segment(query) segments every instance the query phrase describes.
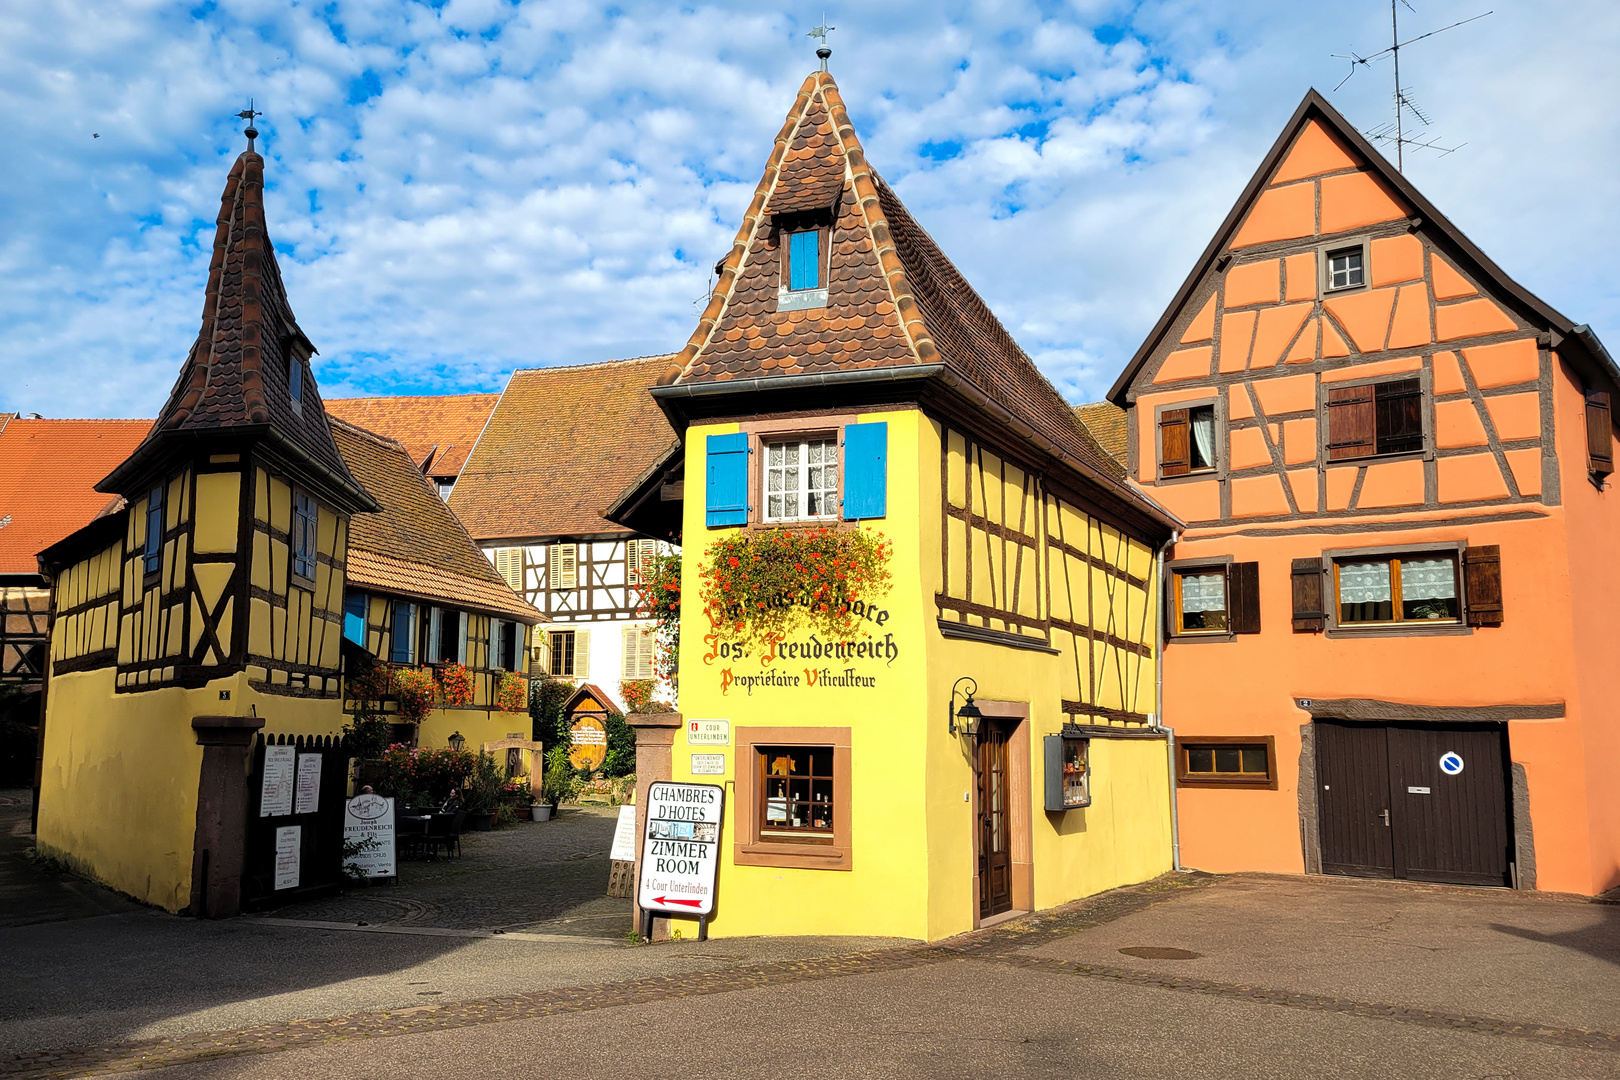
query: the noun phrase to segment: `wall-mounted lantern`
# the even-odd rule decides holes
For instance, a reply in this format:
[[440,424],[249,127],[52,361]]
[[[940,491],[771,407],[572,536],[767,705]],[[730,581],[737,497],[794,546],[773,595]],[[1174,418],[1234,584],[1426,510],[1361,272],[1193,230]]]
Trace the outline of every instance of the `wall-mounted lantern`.
[[[970,677],[961,677],[953,686],[951,696],[951,712],[949,722],[949,731],[951,735],[965,734],[971,738],[977,736],[982,713],[974,702],[973,695],[977,690],[976,682]],[[966,701],[958,709],[955,704],[958,691],[964,682],[969,684],[971,689],[963,692]]]
[[466,742],[465,738],[458,730],[451,735],[448,739],[448,744],[451,750],[458,752],[462,750]]

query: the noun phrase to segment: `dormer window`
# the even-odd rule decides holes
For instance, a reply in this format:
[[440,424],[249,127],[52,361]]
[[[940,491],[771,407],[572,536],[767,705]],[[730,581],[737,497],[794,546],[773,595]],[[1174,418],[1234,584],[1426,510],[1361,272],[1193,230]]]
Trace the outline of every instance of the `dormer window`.
[[791,233],[789,237],[789,291],[798,291],[821,288],[820,265],[820,229],[809,229]]
[[795,212],[776,223],[776,242],[781,262],[777,311],[787,311],[825,307],[828,301],[828,281],[829,217],[824,212]]
[[288,353],[289,381],[289,393],[292,409],[295,415],[301,415],[301,409],[303,385],[303,361],[294,353]]

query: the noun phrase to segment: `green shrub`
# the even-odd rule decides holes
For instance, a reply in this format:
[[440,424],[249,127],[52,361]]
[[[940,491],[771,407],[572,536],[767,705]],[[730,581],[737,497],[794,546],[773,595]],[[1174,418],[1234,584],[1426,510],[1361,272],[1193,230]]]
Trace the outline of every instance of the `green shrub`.
[[630,728],[623,715],[613,712],[607,715],[605,725],[606,729],[607,751],[601,772],[605,777],[616,778],[634,774],[636,766],[636,740],[634,728]]

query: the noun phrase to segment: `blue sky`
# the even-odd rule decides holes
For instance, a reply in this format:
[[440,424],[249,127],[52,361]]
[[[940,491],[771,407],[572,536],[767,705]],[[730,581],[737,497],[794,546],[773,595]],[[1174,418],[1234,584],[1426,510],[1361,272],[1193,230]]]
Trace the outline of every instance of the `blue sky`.
[[[0,408],[56,416],[154,416],[197,332],[219,190],[243,142],[232,114],[256,99],[267,162],[267,214],[295,312],[321,353],[315,369],[325,396],[499,389],[510,369],[672,351],[685,342],[799,82],[816,63],[806,31],[821,19],[821,6],[405,0],[207,0],[199,4],[38,0],[0,8],[0,215]],[[1331,55],[1387,45],[1390,8],[1382,3],[982,2],[830,5],[834,70],[870,158],[1059,388],[1074,401],[1098,398],[1140,342],[1306,89],[1315,85],[1363,129],[1389,120],[1389,67],[1379,64],[1332,93],[1347,65]],[[1540,5],[1508,2],[1487,18],[1410,48],[1402,74],[1455,154],[1410,157],[1406,174],[1505,269],[1560,310],[1620,347],[1620,294],[1612,253],[1620,234],[1620,7],[1590,0]],[[1417,34],[1487,9],[1485,1],[1415,0],[1402,25]]]

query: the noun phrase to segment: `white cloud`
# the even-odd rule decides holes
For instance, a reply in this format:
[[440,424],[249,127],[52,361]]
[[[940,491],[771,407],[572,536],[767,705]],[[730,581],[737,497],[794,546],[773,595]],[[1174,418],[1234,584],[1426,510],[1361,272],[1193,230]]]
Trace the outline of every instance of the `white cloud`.
[[[315,6],[263,0],[170,4],[44,0],[0,11],[0,132],[10,153],[0,177],[0,407],[64,415],[153,415],[196,332],[219,191],[242,140],[232,114],[252,95],[263,110],[270,224],[298,319],[323,352],[317,370],[325,394],[498,388],[510,368],[679,349],[691,330],[713,261],[727,249],[799,79],[814,65],[805,14],[794,9],[573,2],[347,0]],[[1376,3],[1305,9],[1296,4],[1084,3],[1065,8],[1014,2],[832,7],[834,68],[872,161],[1067,395],[1097,398],[1139,343],[1307,87],[1331,88],[1343,72],[1330,53],[1381,48],[1387,10]],[[1585,0],[1551,8],[1518,6],[1414,47],[1402,67],[1458,154],[1409,162],[1408,175],[1510,272],[1566,313],[1620,340],[1620,290],[1606,270],[1617,226],[1616,50],[1620,25],[1612,6]],[[1387,113],[1387,71],[1370,69],[1332,98],[1355,122],[1371,128]],[[1402,10],[1414,34],[1476,12],[1460,0]]]

